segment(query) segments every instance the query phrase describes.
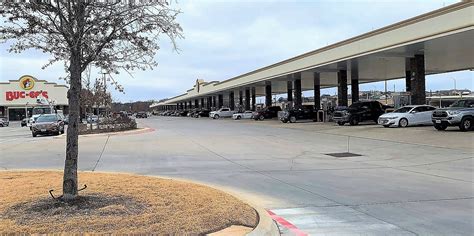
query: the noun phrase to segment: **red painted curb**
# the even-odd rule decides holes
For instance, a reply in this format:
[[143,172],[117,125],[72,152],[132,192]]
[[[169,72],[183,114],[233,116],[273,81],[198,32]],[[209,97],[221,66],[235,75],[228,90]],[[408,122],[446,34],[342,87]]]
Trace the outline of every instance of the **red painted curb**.
[[304,232],[299,229],[294,225],[286,220],[282,217],[277,215],[270,210],[267,210],[267,211],[270,216],[270,217],[283,226],[287,228],[298,236],[307,236],[308,234]]

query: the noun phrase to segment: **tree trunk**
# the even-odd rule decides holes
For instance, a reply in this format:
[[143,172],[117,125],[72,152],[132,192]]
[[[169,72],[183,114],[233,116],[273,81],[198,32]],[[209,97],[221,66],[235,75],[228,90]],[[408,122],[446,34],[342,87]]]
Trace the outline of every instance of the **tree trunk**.
[[80,102],[81,80],[81,73],[80,54],[72,52],[70,60],[70,88],[68,92],[69,116],[69,123],[67,132],[66,158],[65,162],[63,182],[63,201],[69,201],[74,200],[78,194],[78,181],[77,174],[78,152],[78,140],[80,113]]

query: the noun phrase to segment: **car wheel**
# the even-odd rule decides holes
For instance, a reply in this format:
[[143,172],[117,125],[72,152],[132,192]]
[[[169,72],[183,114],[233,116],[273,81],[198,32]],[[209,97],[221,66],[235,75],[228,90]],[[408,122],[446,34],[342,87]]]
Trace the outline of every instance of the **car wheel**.
[[241,119],[241,116],[237,116],[236,119],[239,120]]
[[214,117],[214,119],[219,119],[220,116],[216,114]]
[[405,118],[403,118],[399,120],[399,125],[397,126],[402,127],[403,127],[403,128],[408,126],[408,120]]
[[60,133],[63,134],[65,133],[64,126]]
[[262,115],[260,115],[259,118],[260,121],[262,121],[266,118]]
[[35,137],[37,137],[37,134],[34,132],[32,132],[32,136]]
[[289,120],[291,124],[292,123],[295,123],[296,121],[296,117],[295,116],[291,116]]
[[338,125],[342,126],[346,123],[340,121],[337,122]]
[[466,131],[471,130],[472,126],[472,118],[470,117],[464,117],[464,119],[463,117],[459,126],[460,130],[462,131]]
[[435,129],[442,131],[440,130],[445,130],[447,127],[447,125],[445,124],[436,124],[434,125]]
[[352,117],[349,122],[351,126],[352,125],[353,126],[358,125],[359,121],[360,120],[356,117]]

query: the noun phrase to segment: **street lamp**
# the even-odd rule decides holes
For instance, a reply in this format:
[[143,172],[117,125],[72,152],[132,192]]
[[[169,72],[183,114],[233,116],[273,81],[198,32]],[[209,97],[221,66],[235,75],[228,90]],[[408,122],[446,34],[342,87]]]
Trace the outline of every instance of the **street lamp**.
[[29,102],[26,102],[25,107],[25,118],[28,118],[28,106]]
[[455,95],[457,95],[456,84],[456,79],[454,78],[452,78],[454,82],[454,91]]

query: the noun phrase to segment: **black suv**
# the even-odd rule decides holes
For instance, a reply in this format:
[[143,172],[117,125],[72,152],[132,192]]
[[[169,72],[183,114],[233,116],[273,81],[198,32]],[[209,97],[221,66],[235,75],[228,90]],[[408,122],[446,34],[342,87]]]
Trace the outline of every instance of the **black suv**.
[[316,120],[317,115],[317,111],[314,110],[314,106],[310,105],[303,105],[303,106],[285,111],[280,119],[283,123],[287,123],[288,122],[293,123],[299,120],[305,119]]
[[359,122],[371,120],[377,123],[379,116],[385,113],[386,106],[382,105],[379,101],[360,101],[354,103],[347,108],[339,109],[334,112],[333,119],[336,123],[342,126],[346,123],[348,123],[351,125],[357,125]]
[[278,112],[282,110],[280,106],[271,106],[255,112],[254,111],[253,116],[255,120],[259,120],[270,119],[278,116]]
[[148,118],[148,116],[146,112],[139,112],[136,114],[136,118]]
[[204,110],[206,109],[202,110],[201,110],[194,113],[193,116],[194,118],[209,117],[209,115],[210,111],[208,110]]

